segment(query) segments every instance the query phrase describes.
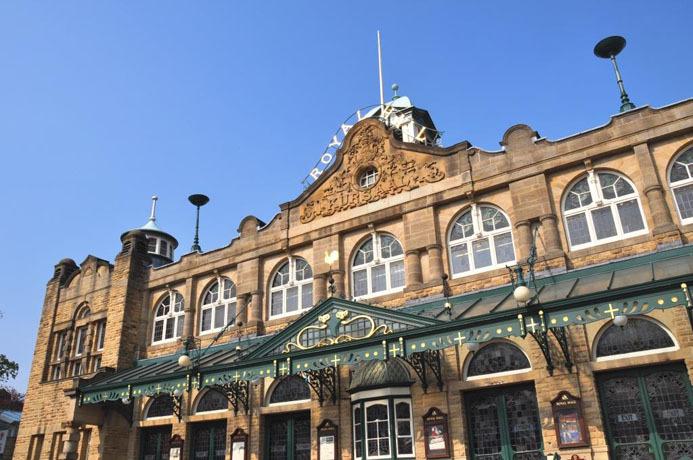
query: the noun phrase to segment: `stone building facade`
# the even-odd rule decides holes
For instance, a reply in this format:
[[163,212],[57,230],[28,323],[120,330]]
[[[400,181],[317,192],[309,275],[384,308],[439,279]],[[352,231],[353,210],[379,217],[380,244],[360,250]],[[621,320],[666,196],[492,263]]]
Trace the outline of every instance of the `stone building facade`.
[[152,225],[122,234],[122,248],[112,263],[89,255],[79,266],[69,259],[59,261],[47,285],[15,459],[363,459],[415,458],[492,459],[533,459],[556,453],[571,459],[681,459],[693,457],[693,326],[689,288],[693,273],[693,99],[657,109],[644,106],[612,117],[606,125],[552,142],[524,124],[507,129],[498,152],[484,151],[465,141],[444,149],[429,142],[403,142],[397,130],[376,115],[351,127],[332,167],[266,224],[251,215],[240,221],[238,233],[225,248],[186,254],[173,262],[174,238]]

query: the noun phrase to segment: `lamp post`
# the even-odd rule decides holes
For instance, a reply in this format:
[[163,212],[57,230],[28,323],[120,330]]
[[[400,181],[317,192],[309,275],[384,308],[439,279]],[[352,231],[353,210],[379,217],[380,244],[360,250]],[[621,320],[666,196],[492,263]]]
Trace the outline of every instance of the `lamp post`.
[[594,54],[598,57],[605,59],[610,59],[613,65],[620,93],[621,103],[620,112],[624,112],[635,108],[636,107],[630,100],[626,92],[618,65],[617,66],[616,56],[622,51],[626,44],[625,38],[618,36],[610,36],[599,41],[594,48]]
[[196,207],[196,217],[195,234],[193,244],[190,251],[197,252],[201,252],[201,248],[199,244],[199,221],[200,207],[203,206],[209,202],[209,197],[202,194],[193,194],[188,197],[189,202]]

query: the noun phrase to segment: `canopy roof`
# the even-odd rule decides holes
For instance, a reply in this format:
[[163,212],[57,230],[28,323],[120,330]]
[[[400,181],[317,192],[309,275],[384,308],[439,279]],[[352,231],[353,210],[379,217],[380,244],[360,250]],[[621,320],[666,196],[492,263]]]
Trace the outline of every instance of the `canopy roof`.
[[660,252],[559,274],[539,273],[535,284],[539,300],[521,308],[514,302],[511,285],[448,298],[452,307],[448,313],[444,298],[398,309],[388,309],[335,298],[328,299],[307,312],[282,331],[272,336],[263,336],[210,348],[193,372],[177,366],[178,354],[138,362],[134,368],[117,372],[99,380],[83,381],[79,388],[83,404],[173,391],[177,388],[201,387],[323,369],[331,366],[398,357],[429,350],[438,350],[470,342],[483,342],[497,337],[522,336],[532,332],[612,318],[618,314],[634,315],[687,304],[688,291],[680,285],[693,279],[693,245]]

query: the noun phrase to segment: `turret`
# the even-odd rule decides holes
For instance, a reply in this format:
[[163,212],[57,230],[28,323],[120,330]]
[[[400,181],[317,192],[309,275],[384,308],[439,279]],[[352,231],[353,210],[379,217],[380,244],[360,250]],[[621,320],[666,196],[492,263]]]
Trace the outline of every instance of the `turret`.
[[150,256],[154,267],[161,266],[170,263],[174,260],[174,251],[178,245],[178,241],[171,235],[159,228],[156,223],[156,206],[158,198],[155,194],[152,199],[150,215],[147,222],[142,226],[136,229],[124,233],[121,237],[122,241],[124,235],[135,230],[140,231],[146,236],[147,244],[147,252]]

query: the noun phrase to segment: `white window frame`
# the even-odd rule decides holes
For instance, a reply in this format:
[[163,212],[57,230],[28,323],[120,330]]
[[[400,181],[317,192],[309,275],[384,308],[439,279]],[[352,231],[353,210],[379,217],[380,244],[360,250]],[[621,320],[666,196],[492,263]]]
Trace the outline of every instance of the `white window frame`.
[[369,166],[360,173],[359,178],[359,186],[364,189],[371,188],[378,181],[379,177],[379,172],[377,168],[373,166]]
[[57,347],[55,360],[60,360],[63,354],[65,347],[66,332],[65,331],[61,331],[57,333]]
[[[393,399],[393,406],[395,421],[395,445],[397,452],[397,458],[412,458],[416,456],[415,441],[414,430],[413,413],[412,402],[411,398]],[[410,427],[410,435],[404,435],[400,436],[399,431],[399,420],[397,416],[397,404],[402,402],[408,404],[409,410],[409,417],[408,419]],[[412,454],[400,454],[398,440],[400,438],[411,437],[412,447]]]
[[671,180],[671,174],[674,166],[678,161],[680,157],[693,149],[693,147],[689,147],[677,154],[668,169],[667,174],[667,178],[676,210],[680,221],[684,225],[693,223],[693,216],[687,218],[683,218],[676,196],[676,190],[688,186],[693,185],[693,167],[686,164],[686,168],[689,178],[679,180],[675,182]]
[[[280,264],[273,273],[270,279],[270,293],[268,300],[268,319],[275,319],[298,315],[313,307],[313,290],[313,271],[312,267],[307,260],[301,257],[289,256],[286,261]],[[311,277],[300,280],[296,280],[296,260],[303,260],[307,265],[311,272]],[[287,312],[287,294],[289,289],[297,286],[298,308],[293,311]],[[284,284],[277,286],[273,286],[279,271],[285,264],[289,264],[289,280]],[[282,312],[278,314],[273,314],[272,309],[273,293],[282,292]],[[311,285],[311,300],[310,305],[303,305],[303,290],[306,285]]]
[[[86,346],[86,342],[88,330],[88,326],[87,325],[79,327],[75,330],[75,340],[74,357],[79,357],[83,355],[85,351]],[[79,351],[81,345],[82,351]]]
[[60,378],[61,371],[61,367],[58,363],[58,365],[54,365],[52,366],[51,375],[51,380],[59,380]]
[[[200,335],[204,335],[217,332],[223,329],[231,321],[235,321],[235,318],[229,318],[228,312],[230,304],[234,304],[235,315],[238,315],[237,295],[226,298],[224,296],[224,282],[229,281],[233,286],[234,293],[237,293],[237,287],[233,281],[228,277],[219,276],[214,283],[207,288],[201,298],[201,303],[199,321],[199,330]],[[214,326],[216,318],[217,307],[224,305],[223,313],[224,317],[223,325],[219,327]],[[202,319],[205,311],[211,310],[211,328],[206,330],[202,330],[203,324]],[[208,294],[215,285],[218,287],[217,300],[206,304],[204,302]]]
[[[172,259],[173,259],[173,244],[168,240],[159,237],[153,236],[148,236],[146,240],[154,240],[155,242],[154,247],[154,251],[150,251],[147,244],[147,252],[151,253]],[[162,241],[167,245],[165,253],[161,252]]]
[[[466,209],[455,217],[451,226],[448,232],[448,255],[450,270],[453,279],[505,267],[516,263],[516,258],[512,228],[512,224],[507,214],[496,206],[485,204],[479,204],[473,203],[471,207]],[[484,231],[481,213],[483,207],[495,209],[504,216],[508,223],[508,226],[497,230],[489,231]],[[476,268],[474,260],[473,247],[473,242],[485,239],[489,240],[489,249],[492,261],[491,265],[479,268]],[[509,232],[513,251],[513,259],[508,261],[497,263],[495,237]],[[472,217],[473,232],[472,236],[452,240],[452,233],[458,220],[470,211]],[[454,272],[453,267],[453,249],[464,244],[467,244],[467,255],[469,263],[469,270],[460,272]]]
[[[390,420],[390,407],[389,400],[385,399],[384,400],[366,401],[363,406],[363,422],[365,425],[365,429],[364,448],[363,453],[368,460],[375,459],[387,459],[392,458],[393,449],[392,442],[392,437]],[[389,447],[389,453],[386,455],[370,456],[368,453],[368,442],[370,439],[368,436],[368,415],[367,417],[368,408],[375,405],[383,405],[386,407],[388,432],[387,438]],[[374,439],[380,440],[382,437],[378,430],[378,437]]]
[[[353,254],[351,260],[351,288],[353,300],[359,300],[372,298],[390,294],[402,292],[406,286],[406,268],[404,265],[405,253],[404,248],[400,241],[393,234],[378,232],[372,232],[368,238],[360,242]],[[388,236],[392,238],[399,244],[402,249],[402,254],[387,258],[382,257],[381,236]],[[381,291],[373,292],[372,279],[372,270],[383,265],[385,270],[386,289]],[[392,288],[392,276],[391,269],[392,263],[402,261],[403,269],[405,276],[403,286]],[[369,262],[364,263],[360,265],[354,265],[357,256],[360,250],[370,239],[373,250],[373,259]],[[356,296],[355,291],[356,287],[355,278],[355,273],[366,270],[367,293],[360,296]]]
[[[183,296],[176,290],[169,290],[166,295],[158,302],[154,310],[154,319],[152,327],[152,345],[175,342],[181,337],[177,334],[179,321],[184,321],[185,315],[185,301]],[[157,314],[163,303],[168,296],[169,302],[169,312],[162,315]],[[155,334],[156,326],[159,321],[163,321],[162,330],[162,338],[159,340],[155,340]],[[173,321],[173,337],[166,339],[166,326],[169,321]],[[175,310],[176,300],[176,296],[180,296],[181,300],[180,310],[176,312]]]
[[633,319],[635,318],[651,322],[667,333],[671,339],[674,345],[670,347],[659,348],[633,352],[597,357],[597,347],[603,335],[613,325],[613,320],[609,320],[596,335],[593,342],[592,353],[592,357],[595,362],[609,361],[639,357],[662,353],[675,351],[679,349],[679,344],[675,336],[668,328],[658,321],[651,317],[638,315],[628,318]]
[[105,339],[106,321],[104,320],[96,323],[96,340],[95,347],[96,351],[103,351],[105,343]]
[[[362,407],[361,401],[357,403],[352,405],[352,429],[353,441],[352,445],[353,451],[353,455],[355,460],[360,460],[366,455],[365,448],[365,429],[364,422],[365,424],[364,410]],[[361,446],[361,456],[356,455],[357,432],[356,427],[357,418],[355,413],[357,409],[361,410],[361,416],[359,421],[363,436],[360,440]]]
[[[566,211],[566,201],[573,187],[586,176],[582,175],[572,182],[565,192],[561,206],[566,237],[570,250],[578,250],[593,247],[642,235],[648,234],[649,230],[638,191],[633,182],[623,175],[610,170],[588,170],[587,175],[587,181],[592,199],[590,204]],[[626,181],[633,188],[633,193],[611,199],[603,198],[602,189],[597,176],[602,173],[612,174]],[[643,224],[643,229],[627,233],[623,232],[620,216],[616,205],[632,200],[636,200]],[[592,216],[592,211],[610,207],[617,235],[600,240],[596,239],[596,232]],[[585,214],[590,240],[591,241],[573,246],[571,241],[568,224],[568,218],[580,214]]]

